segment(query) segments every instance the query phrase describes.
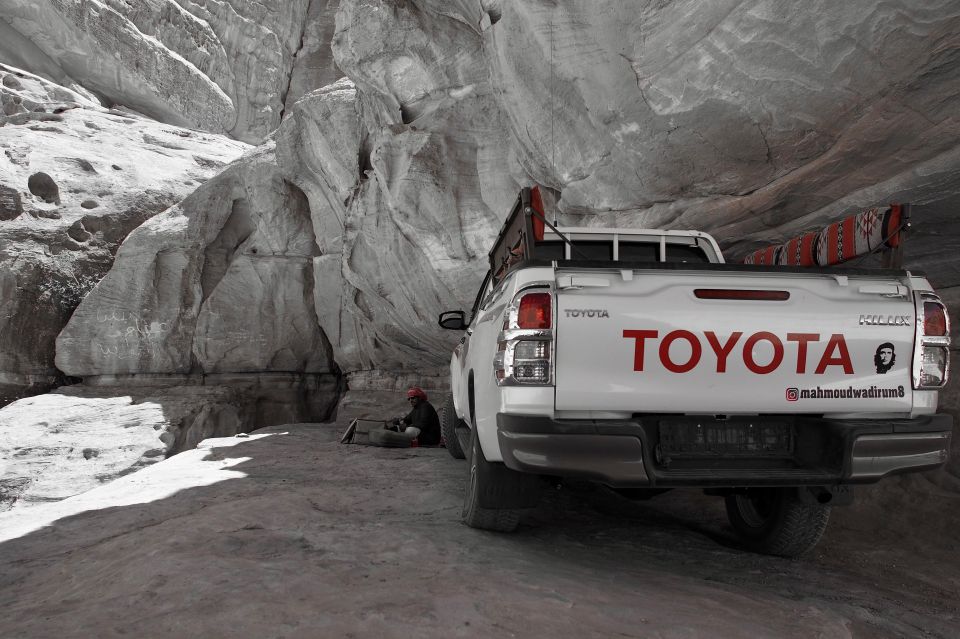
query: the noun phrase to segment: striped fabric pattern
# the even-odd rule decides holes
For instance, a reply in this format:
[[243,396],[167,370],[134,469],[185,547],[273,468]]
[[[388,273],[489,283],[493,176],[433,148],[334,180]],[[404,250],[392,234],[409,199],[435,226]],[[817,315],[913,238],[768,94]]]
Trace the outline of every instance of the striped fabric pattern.
[[755,251],[743,260],[744,264],[805,266],[829,266],[842,263],[869,253],[882,246],[893,248],[899,246],[902,217],[902,205],[894,204],[885,209],[871,208],[832,224],[819,231],[809,232],[791,239],[780,245],[771,246]]

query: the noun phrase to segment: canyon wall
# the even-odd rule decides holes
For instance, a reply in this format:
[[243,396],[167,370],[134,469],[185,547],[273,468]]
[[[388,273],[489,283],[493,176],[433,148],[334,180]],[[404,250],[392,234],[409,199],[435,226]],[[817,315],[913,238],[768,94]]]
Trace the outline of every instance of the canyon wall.
[[[435,326],[439,311],[469,307],[485,269],[486,253],[520,186],[539,183],[549,190],[562,223],[699,229],[714,233],[731,258],[843,217],[858,208],[905,200],[916,204],[906,252],[908,268],[926,269],[958,315],[960,229],[952,210],[960,199],[960,6],[949,0],[786,4],[773,1],[595,3],[584,0],[361,0],[280,2],[44,0],[6,3],[0,10],[0,58],[38,74],[92,112],[145,128],[125,141],[154,153],[121,166],[141,177],[187,158],[209,172],[169,198],[159,196],[118,251],[108,248],[85,283],[67,288],[76,301],[48,323],[47,334],[71,317],[56,343],[56,365],[43,374],[83,379],[85,388],[183,384],[286,389],[250,395],[267,403],[318,401],[290,415],[327,415],[345,377],[352,389],[399,387],[412,381],[441,388],[450,350],[459,336]],[[64,206],[28,188],[18,148],[55,135],[47,118],[72,122],[77,109],[19,102],[4,100],[0,206],[35,235],[53,224],[43,216]],[[0,296],[16,326],[27,325],[39,293],[4,276]],[[215,146],[213,132],[258,145],[233,163],[190,146],[194,141]],[[126,147],[85,122],[77,119],[77,138],[109,149]],[[77,238],[97,237],[116,228],[61,214]],[[26,376],[25,355],[0,360],[0,369]],[[59,240],[37,240],[36,254],[64,254]],[[134,227],[117,222],[116,244]],[[89,159],[98,176],[116,171]]]
[[35,394],[67,381],[54,364],[55,339],[79,303],[110,269],[116,252],[128,233],[146,220],[176,203],[244,152],[249,146],[220,135],[183,129],[124,112],[103,108],[83,95],[12,67],[0,65],[0,97],[6,115],[0,117],[0,280],[0,405],[24,394]]
[[[774,1],[608,5],[575,0],[524,3],[352,0],[335,3],[297,2],[281,10],[271,3],[154,1],[135,11],[124,3],[51,1],[7,8],[6,22],[60,65],[64,76],[104,97],[100,77],[30,29],[53,11],[68,40],[141,41],[119,58],[156,89],[155,69],[137,61],[143,47],[163,46],[190,71],[207,79],[189,91],[194,124],[252,139],[280,125],[269,144],[270,161],[254,163],[230,179],[255,185],[281,179],[298,189],[306,206],[286,207],[292,196],[268,188],[262,204],[297,228],[307,217],[315,246],[312,275],[272,291],[281,309],[293,286],[315,301],[317,321],[341,370],[359,379],[379,371],[442,370],[452,337],[433,326],[438,311],[468,305],[482,274],[486,251],[520,185],[540,183],[557,197],[562,222],[699,229],[715,233],[734,260],[752,248],[840,218],[857,208],[899,200],[917,204],[907,258],[911,267],[933,267],[937,286],[956,286],[957,270],[949,257],[958,239],[932,240],[930,229],[955,228],[951,212],[960,178],[959,68],[960,7],[947,0],[922,5],[818,2],[793,8]],[[82,310],[60,345],[65,374],[79,376],[157,368],[156,358],[139,355],[118,366],[74,349],[89,349],[92,311]],[[170,301],[141,274],[122,285],[123,297]],[[195,250],[204,253],[232,217],[213,218]],[[169,333],[177,358],[176,370],[191,369],[178,333]],[[193,293],[179,291],[176,315],[196,313]],[[118,87],[114,98],[136,107],[140,87]],[[310,85],[334,78],[333,68],[350,80],[315,92]],[[210,321],[197,318],[198,336],[218,334]],[[294,360],[307,358],[314,339],[308,336]],[[243,286],[216,293],[237,303]],[[202,363],[209,355],[202,336],[194,346]],[[224,127],[222,113],[229,111],[240,125]],[[244,347],[251,367],[263,363]],[[294,70],[297,50],[305,62]],[[330,38],[332,61],[323,53]],[[156,117],[175,117],[156,107]]]
[[286,105],[311,89],[327,84],[339,77],[329,53],[329,33],[335,0],[186,0],[153,0],[133,3],[120,0],[11,0],[0,7],[0,60],[36,72],[62,84],[82,86],[109,105],[120,104],[170,124],[229,134],[242,141],[259,142],[279,124]]

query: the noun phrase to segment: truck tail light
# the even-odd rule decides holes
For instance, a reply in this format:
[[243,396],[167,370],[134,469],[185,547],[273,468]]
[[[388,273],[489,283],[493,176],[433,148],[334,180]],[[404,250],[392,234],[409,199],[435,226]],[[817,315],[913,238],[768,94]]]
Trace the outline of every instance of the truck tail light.
[[530,383],[550,383],[550,342],[529,340],[521,340],[514,343],[513,358],[514,376],[518,381]]
[[913,379],[914,388],[920,390],[929,390],[942,388],[947,382],[949,371],[949,358],[950,332],[949,317],[945,307],[939,297],[930,293],[916,293],[917,298],[916,302],[918,313],[916,328]]
[[945,336],[948,334],[947,327],[947,316],[945,307],[942,303],[934,301],[925,300],[923,306],[923,324],[925,336]]
[[494,357],[494,373],[498,386],[515,386],[519,385],[548,386],[552,384],[553,372],[552,358],[553,350],[552,312],[553,304],[553,295],[542,288],[532,291],[521,291],[506,310],[503,326],[498,341],[498,351]]
[[532,360],[549,360],[550,343],[542,341],[522,340],[515,343],[514,348],[514,359],[527,361]]
[[784,301],[789,300],[791,294],[787,291],[773,290],[752,290],[730,289],[694,289],[694,294],[698,299],[719,300],[738,300],[761,301]]
[[948,364],[948,352],[947,348],[935,346],[923,346],[920,381],[920,387],[931,387],[938,388],[944,385],[946,381]]
[[551,328],[551,319],[552,296],[548,293],[529,293],[521,297],[517,317],[517,327],[523,329],[547,329]]

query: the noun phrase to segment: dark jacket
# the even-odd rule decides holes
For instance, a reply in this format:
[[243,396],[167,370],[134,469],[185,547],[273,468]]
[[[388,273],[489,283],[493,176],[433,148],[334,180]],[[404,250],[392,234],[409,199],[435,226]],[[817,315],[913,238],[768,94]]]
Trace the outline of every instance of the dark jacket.
[[435,409],[429,402],[421,400],[416,407],[411,410],[410,413],[401,420],[403,424],[409,425],[420,429],[420,433],[417,438],[420,446],[435,446],[439,444],[441,436],[439,418]]

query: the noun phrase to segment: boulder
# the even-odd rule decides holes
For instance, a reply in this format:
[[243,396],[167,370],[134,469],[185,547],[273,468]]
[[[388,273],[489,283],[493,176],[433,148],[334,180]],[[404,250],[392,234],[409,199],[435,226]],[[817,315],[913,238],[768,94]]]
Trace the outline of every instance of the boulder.
[[18,190],[5,185],[0,184],[0,221],[8,221],[17,218],[23,211],[22,199]]
[[209,181],[175,207],[149,220],[129,235],[117,255],[118,267],[112,270],[78,308],[57,340],[57,368],[75,376],[102,375],[244,373],[329,373],[335,370],[330,344],[319,326],[315,309],[313,259],[319,255],[306,195],[278,172],[272,141],[262,146]]
[[60,198],[58,185],[48,174],[41,171],[30,175],[27,184],[30,192],[46,203],[55,204],[60,204]]

